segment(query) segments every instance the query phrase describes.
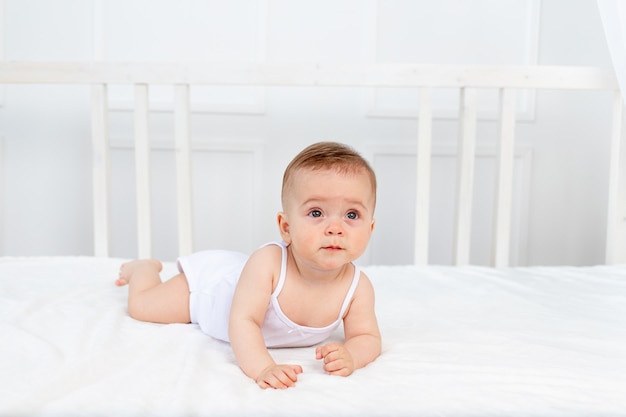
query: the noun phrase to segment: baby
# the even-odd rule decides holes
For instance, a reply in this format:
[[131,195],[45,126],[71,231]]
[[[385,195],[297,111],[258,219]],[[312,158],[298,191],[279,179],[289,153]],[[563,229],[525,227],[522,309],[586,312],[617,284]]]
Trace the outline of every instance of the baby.
[[[262,388],[285,388],[294,386],[303,367],[296,364],[277,364],[267,349],[274,347],[294,347],[318,345],[315,353],[327,374],[346,376],[376,359],[381,351],[381,339],[374,308],[374,290],[367,276],[352,263],[365,251],[374,228],[374,212],[376,200],[376,177],[370,165],[354,150],[342,144],[331,142],[320,142],[307,147],[292,160],[284,174],[282,188],[282,212],[278,213],[277,222],[282,241],[269,243],[254,251],[249,257],[230,251],[202,251],[178,259],[179,274],[164,282],[160,280],[161,262],[154,260],[138,260],[122,264],[116,285],[128,285],[128,312],[134,319],[162,323],[198,323],[202,331],[216,338],[230,342],[237,361],[242,370]],[[343,322],[345,343],[322,343]]]

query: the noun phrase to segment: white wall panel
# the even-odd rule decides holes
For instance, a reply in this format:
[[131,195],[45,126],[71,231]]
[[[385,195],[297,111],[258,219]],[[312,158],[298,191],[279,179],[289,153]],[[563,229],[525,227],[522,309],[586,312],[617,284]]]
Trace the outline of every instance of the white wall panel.
[[[182,1],[116,0],[95,0],[93,33],[95,58],[109,61],[174,62],[261,62],[265,60],[267,11],[265,0],[243,0],[235,2],[186,0]],[[260,114],[264,112],[265,92],[263,87],[235,87],[203,86],[194,88],[191,98],[193,112]],[[172,89],[163,85],[151,88],[151,110],[172,110],[173,94]],[[129,109],[132,96],[125,87],[112,86],[110,90],[110,107],[116,109]]]
[[[439,0],[435,2],[427,0],[378,0],[377,5],[377,32],[376,59],[381,62],[415,62],[424,63],[480,65],[497,64],[513,65],[534,63],[536,59],[536,35],[539,23],[538,14],[539,0],[504,1],[500,0]],[[412,44],[410,49],[404,45],[408,40]]]
[[88,1],[80,0],[58,0],[54,1],[40,0],[5,0],[5,58],[13,60],[49,60],[53,61],[72,60],[87,60],[91,59],[92,44],[90,35],[92,22],[91,17],[92,4]]
[[89,87],[70,87],[30,85],[7,88],[7,105],[2,110],[0,116],[0,128],[4,136],[4,160],[1,167],[4,178],[4,192],[2,204],[4,208],[4,247],[7,254],[80,254],[93,252],[91,174],[91,164],[89,108]]
[[296,0],[294,1],[270,1],[268,17],[268,41],[267,58],[268,62],[303,62],[312,63],[323,62],[346,63],[363,62],[366,58],[364,47],[364,38],[366,34],[367,1],[359,0],[322,0],[316,1]]
[[[434,2],[427,0],[406,0],[380,1],[370,0],[370,7],[374,9],[369,15],[368,29],[371,33],[368,48],[371,62],[400,62],[442,64],[483,65],[499,64],[512,65],[537,65],[538,42],[540,23],[540,0],[513,1],[487,0],[466,1],[462,0],[445,0]],[[404,89],[378,88],[371,91],[369,115],[377,117],[416,117],[418,110],[418,98],[417,89]],[[458,114],[458,95],[454,90],[436,92],[433,98],[433,117],[438,118],[456,118]],[[483,91],[478,99],[479,111],[478,116],[482,119],[495,119],[498,113],[498,91]],[[534,115],[534,94],[525,91],[518,95],[518,119],[532,119]]]
[[263,242],[259,234],[259,222],[268,220],[259,215],[261,211],[260,207],[259,194],[263,192],[263,184],[260,164],[262,156],[259,150],[251,149],[219,149],[212,151],[197,152],[194,158],[194,209],[195,239],[194,246],[197,250],[208,249],[220,249],[238,250],[249,253]]

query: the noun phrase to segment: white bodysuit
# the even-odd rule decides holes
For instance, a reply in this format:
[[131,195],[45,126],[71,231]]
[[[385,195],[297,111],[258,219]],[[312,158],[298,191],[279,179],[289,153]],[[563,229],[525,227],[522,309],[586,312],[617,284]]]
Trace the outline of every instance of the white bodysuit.
[[[178,269],[186,275],[190,290],[190,314],[192,323],[197,323],[204,333],[221,340],[228,341],[228,323],[234,290],[247,257],[241,253],[221,250],[208,250],[181,257],[177,261]],[[302,326],[295,323],[284,314],[279,305],[278,298],[285,282],[287,259],[287,251],[285,242],[271,242],[266,245],[275,244],[282,248],[282,258],[280,276],[276,287],[272,294],[261,330],[267,347],[299,347],[315,345],[328,338],[333,331],[339,326],[352,298],[360,277],[360,270],[356,265],[352,283],[345,297],[337,320],[331,324],[321,328]]]

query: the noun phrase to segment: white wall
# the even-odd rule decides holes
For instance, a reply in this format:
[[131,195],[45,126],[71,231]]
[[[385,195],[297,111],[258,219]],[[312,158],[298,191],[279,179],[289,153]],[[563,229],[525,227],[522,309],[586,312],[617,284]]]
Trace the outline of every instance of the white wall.
[[[610,61],[595,0],[463,0],[239,1],[57,0],[4,0],[4,58],[8,60],[214,61],[245,62],[414,62],[418,63],[587,65],[610,68]],[[195,249],[224,248],[248,252],[261,243],[278,237],[274,221],[279,205],[280,177],[289,159],[306,144],[319,140],[339,140],[355,146],[373,161],[380,183],[376,233],[363,263],[412,263],[412,215],[417,93],[407,90],[276,88],[206,88],[192,90],[195,205]],[[520,264],[594,264],[603,262],[606,206],[610,93],[546,92],[535,95],[521,94],[517,138],[513,260]],[[82,87],[7,86],[1,92],[0,120],[2,200],[0,252],[7,255],[88,255],[92,253],[89,112],[89,91]],[[121,87],[110,90],[113,182],[112,186],[113,256],[135,257],[134,184],[131,116],[127,110],[133,91]],[[153,156],[154,255],[170,261],[176,257],[172,116],[167,110],[171,89],[164,87],[151,91]],[[433,263],[450,263],[451,253],[457,95],[445,92],[436,97],[431,254]],[[481,94],[472,263],[487,264],[496,134],[495,91]]]

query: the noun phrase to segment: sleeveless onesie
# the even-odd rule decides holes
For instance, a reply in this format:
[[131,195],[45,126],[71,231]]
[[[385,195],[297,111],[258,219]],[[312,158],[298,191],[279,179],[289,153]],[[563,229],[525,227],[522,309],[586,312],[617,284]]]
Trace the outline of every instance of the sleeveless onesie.
[[[184,273],[188,281],[190,292],[190,314],[192,323],[197,323],[203,332],[215,338],[228,342],[228,323],[234,290],[247,257],[241,253],[221,250],[207,250],[178,258],[177,263],[179,271]],[[360,277],[360,270],[356,265],[351,285],[345,297],[337,320],[325,327],[311,327],[298,325],[284,314],[277,299],[285,283],[287,259],[287,245],[283,242],[270,242],[264,246],[273,244],[281,248],[282,256],[279,280],[271,296],[261,330],[267,347],[301,347],[314,345],[328,338],[335,329],[339,326],[352,298]]]

